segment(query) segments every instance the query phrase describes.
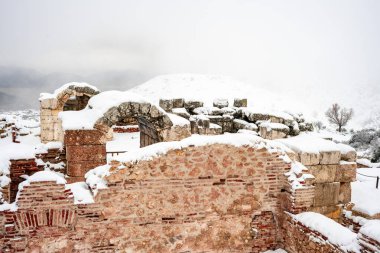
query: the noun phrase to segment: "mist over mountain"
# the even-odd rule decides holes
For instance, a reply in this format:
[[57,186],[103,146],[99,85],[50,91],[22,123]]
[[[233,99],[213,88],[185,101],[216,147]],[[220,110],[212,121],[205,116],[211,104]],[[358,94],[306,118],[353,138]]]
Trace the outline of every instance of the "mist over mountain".
[[31,69],[11,67],[0,67],[0,110],[6,110],[25,109],[32,108],[37,109],[39,105],[38,99],[41,92],[52,92],[63,84],[74,81],[82,82],[86,82],[96,86],[101,90],[117,89],[118,90],[126,90],[148,79],[147,75],[131,71],[108,71],[85,74],[76,74],[60,72],[56,72],[45,74]]

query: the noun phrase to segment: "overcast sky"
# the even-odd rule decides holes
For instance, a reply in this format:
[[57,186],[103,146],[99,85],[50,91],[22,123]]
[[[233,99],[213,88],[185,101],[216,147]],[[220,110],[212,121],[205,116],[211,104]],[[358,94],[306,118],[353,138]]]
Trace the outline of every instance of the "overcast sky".
[[[186,72],[228,75],[253,84],[281,90],[303,91],[312,93],[316,90],[332,90],[334,95],[339,90],[378,89],[380,82],[380,0],[317,0],[313,1],[297,0],[166,0],[111,1],[90,0],[40,1],[0,0],[0,67],[14,67],[25,68],[44,74],[60,72],[83,76],[106,73],[130,73],[136,77],[127,86],[133,85],[160,74]],[[105,74],[101,80],[112,86],[113,79]]]

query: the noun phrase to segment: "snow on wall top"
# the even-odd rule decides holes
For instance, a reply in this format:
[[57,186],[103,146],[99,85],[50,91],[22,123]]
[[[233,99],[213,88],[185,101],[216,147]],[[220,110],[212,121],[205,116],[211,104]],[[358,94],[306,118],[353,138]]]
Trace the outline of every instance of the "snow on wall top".
[[174,114],[168,113],[168,115],[173,124],[173,126],[190,126],[190,121],[184,118]]
[[360,252],[360,247],[357,240],[357,235],[352,231],[331,219],[321,214],[312,212],[305,212],[296,215],[292,215],[293,219],[301,223],[312,230],[316,231],[327,237],[328,241],[335,245],[336,245],[346,252]]
[[[157,157],[164,155],[171,150],[180,149],[192,146],[203,146],[215,144],[222,144],[231,145],[236,147],[247,146],[253,147],[257,149],[266,148],[270,152],[277,152],[281,153],[281,157],[287,164],[292,162],[285,152],[293,152],[282,144],[278,142],[264,139],[255,135],[246,133],[236,133],[234,134],[226,133],[222,135],[193,135],[183,140],[170,142],[162,142],[147,146],[146,147],[131,151],[115,157],[112,159],[126,163],[130,162],[133,163],[145,160],[151,160]],[[104,165],[95,168],[87,172],[85,176],[86,182],[91,188],[95,195],[99,189],[107,188],[107,182],[105,177],[110,175],[110,171],[111,165]],[[124,169],[122,165],[119,169]]]
[[52,93],[41,93],[40,96],[39,100],[41,101],[42,100],[54,98],[57,98],[59,94],[66,90],[67,89],[71,86],[78,87],[83,87],[81,88],[87,87],[95,91],[99,91],[97,87],[91,85],[83,82],[71,82],[61,86],[61,87],[57,89]]
[[318,153],[323,152],[340,151],[341,150],[336,143],[313,136],[306,134],[301,134],[301,135],[284,139],[278,139],[277,141],[281,142],[282,143],[294,151],[300,153],[309,153],[320,154]]
[[[86,107],[86,108],[80,111],[64,111],[59,113],[59,117],[62,121],[63,130],[89,129],[93,129],[95,124],[97,120],[101,118],[110,108],[119,106],[121,104],[126,102],[147,103],[152,104],[148,100],[137,94],[127,91],[117,91],[113,90],[103,92],[90,98]],[[155,105],[159,111],[163,114],[167,114],[164,110],[159,107],[160,106]]]

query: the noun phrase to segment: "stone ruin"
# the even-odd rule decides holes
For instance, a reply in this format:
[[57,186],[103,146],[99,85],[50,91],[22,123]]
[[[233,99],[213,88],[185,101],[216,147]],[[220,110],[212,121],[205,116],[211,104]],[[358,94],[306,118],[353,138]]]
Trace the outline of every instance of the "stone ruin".
[[[262,252],[279,248],[292,252],[380,252],[380,242],[364,231],[361,225],[343,214],[352,209],[350,184],[356,177],[356,153],[327,140],[310,137],[306,142],[298,141],[300,132],[312,130],[312,126],[298,115],[258,112],[248,108],[246,99],[235,99],[232,107],[225,99],[216,99],[212,107],[204,107],[202,101],[188,101],[184,99],[161,99],[158,106],[140,99],[136,100],[131,94],[118,92],[110,94],[85,91],[69,85],[57,92],[63,99],[47,97],[48,102],[41,100],[41,140],[45,142],[63,140],[62,149],[52,148],[38,155],[40,159],[52,161],[52,157],[59,157],[58,162],[67,164],[63,170],[65,179],[50,171],[43,171],[34,160],[11,160],[12,193],[4,196],[12,196],[16,201],[12,204],[0,205],[0,252]],[[107,162],[105,145],[112,135],[112,126],[136,121],[140,132],[140,149],[135,152],[128,152]],[[305,214],[310,214],[319,219],[332,223],[348,236],[359,236],[347,245],[336,242],[325,233],[309,226],[301,216]],[[90,98],[86,106],[74,106],[70,109],[83,109],[61,113],[68,98],[76,94],[87,94]],[[92,101],[106,99],[110,95],[118,100],[106,107],[97,105]],[[92,121],[70,125],[73,118],[91,118]],[[15,173],[28,173],[31,177],[21,182]],[[321,141],[326,148],[313,148]],[[353,233],[347,227],[354,227]]]

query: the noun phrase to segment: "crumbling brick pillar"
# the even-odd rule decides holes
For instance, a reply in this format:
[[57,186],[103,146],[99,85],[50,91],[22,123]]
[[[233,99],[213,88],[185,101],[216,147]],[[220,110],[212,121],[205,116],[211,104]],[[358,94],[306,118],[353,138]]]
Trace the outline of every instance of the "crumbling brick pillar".
[[26,175],[30,176],[36,172],[41,170],[37,167],[37,165],[34,159],[22,159],[18,160],[10,160],[11,163],[10,168],[10,178],[11,180],[9,190],[9,202],[13,202],[16,198],[18,190],[18,187],[21,182],[25,180],[25,179],[20,176],[25,175]]
[[67,174],[71,178],[67,180],[70,182],[84,181],[84,175],[85,175],[87,171],[101,165],[106,164],[106,153],[105,134],[98,130],[65,130],[64,140],[66,148],[67,170]]

